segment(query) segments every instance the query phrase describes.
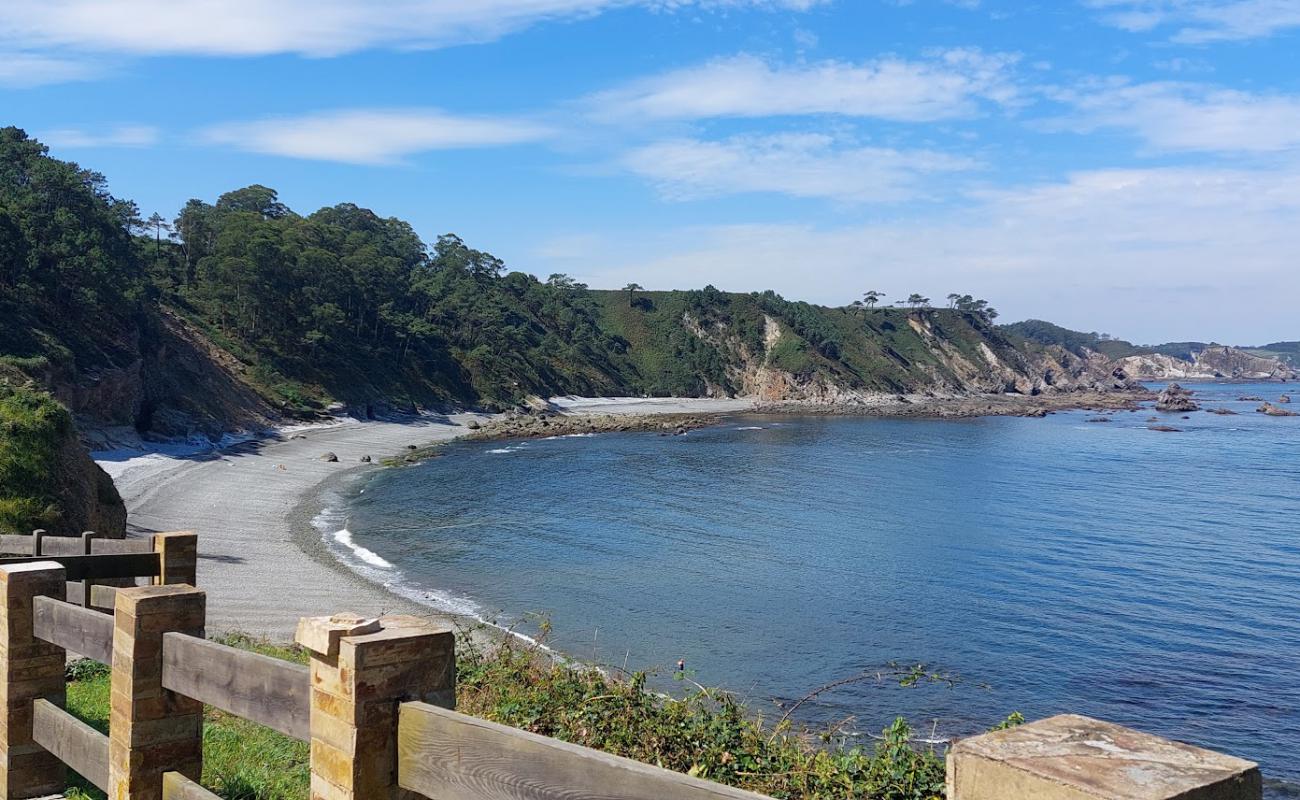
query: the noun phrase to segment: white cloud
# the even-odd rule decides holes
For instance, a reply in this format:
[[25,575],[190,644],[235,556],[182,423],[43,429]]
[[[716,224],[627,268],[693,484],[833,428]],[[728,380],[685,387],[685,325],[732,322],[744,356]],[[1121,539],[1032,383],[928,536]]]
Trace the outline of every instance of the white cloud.
[[27,88],[70,81],[87,79],[93,77],[96,71],[89,63],[78,60],[25,52],[6,52],[0,48],[0,87]]
[[152,126],[138,125],[104,126],[93,130],[65,128],[49,131],[40,137],[42,141],[54,148],[88,148],[125,147],[132,148],[145,147],[155,144],[159,138],[159,131]]
[[1176,26],[1174,41],[1192,44],[1226,40],[1241,40],[1268,37],[1280,32],[1300,26],[1300,0],[1087,0],[1089,6],[1106,10],[1104,18],[1110,23],[1123,29],[1136,32],[1152,30],[1164,26]]
[[625,7],[640,7],[669,11],[688,8],[730,9],[743,7],[806,10],[826,0],[385,0],[381,3],[359,0],[119,0],[6,0],[0,4],[0,41],[19,42],[26,48],[52,47],[95,52],[109,51],[142,55],[187,54],[247,56],[285,53],[324,57],[375,47],[435,47],[490,40],[543,21],[587,16]]
[[973,116],[983,104],[1015,105],[1019,97],[1010,72],[1018,57],[1008,54],[988,54],[972,49],[948,50],[921,62],[889,57],[858,64],[836,61],[777,66],[747,54],[666,73],[588,98],[595,116],[607,119],[697,119],[727,117],[751,118],[788,115],[828,114],[909,122],[919,122]]
[[978,165],[969,159],[926,150],[903,151],[879,147],[840,146],[833,137],[821,134],[789,134],[765,136],[740,136],[717,142],[692,139],[677,139],[654,143],[631,152],[622,159],[623,167],[651,181],[671,200],[753,192],[781,193],[799,197],[829,198],[847,202],[882,202],[903,200],[920,195],[925,175],[971,169]]
[[551,135],[548,129],[533,122],[494,117],[458,116],[431,109],[382,110],[353,109],[216,125],[201,132],[200,138],[209,143],[227,145],[251,152],[307,159],[359,164],[384,165],[399,163],[406,156],[425,151],[511,145],[542,140]]
[[[974,292],[991,300],[1008,319],[1038,316],[1086,330],[1105,330],[1142,341],[1208,339],[1246,343],[1296,337],[1294,298],[1300,294],[1300,274],[1294,269],[1294,253],[1300,252],[1300,168],[1265,170],[1170,169],[1085,171],[1058,183],[980,194],[970,208],[921,218],[828,228],[808,224],[713,226],[611,236],[606,245],[545,262],[545,271],[566,272],[597,287],[620,286],[632,280],[652,288],[693,288],[709,283],[731,290],[775,289],[789,297],[833,304],[846,303],[871,288],[887,291],[892,299],[916,290],[936,298],[953,291]],[[1249,307],[1249,315],[1225,312]]]
[[1263,153],[1285,151],[1300,147],[1300,98],[1283,95],[1264,95],[1184,83],[1160,82],[1134,85],[1123,84],[1066,93],[1058,97],[1077,109],[1071,119],[1054,121],[1050,126],[1086,132],[1103,128],[1133,130],[1153,148],[1164,151],[1227,153]]

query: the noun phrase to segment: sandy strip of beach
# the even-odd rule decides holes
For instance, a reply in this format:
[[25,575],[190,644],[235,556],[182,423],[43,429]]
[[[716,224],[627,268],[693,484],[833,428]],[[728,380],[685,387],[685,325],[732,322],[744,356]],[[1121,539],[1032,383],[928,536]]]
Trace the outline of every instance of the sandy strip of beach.
[[[366,615],[409,613],[454,620],[395,594],[351,571],[332,555],[310,523],[320,488],[358,470],[377,469],[380,460],[405,452],[409,445],[423,446],[464,435],[468,421],[488,419],[484,414],[465,414],[394,421],[342,421],[331,425],[302,427],[215,450],[196,451],[168,444],[145,451],[112,451],[92,455],[111,474],[127,506],[130,536],[144,536],[156,531],[195,530],[199,535],[198,583],[208,594],[209,633],[239,631],[283,641],[290,640],[300,617],[350,611]],[[563,398],[557,403],[567,413],[668,413],[743,411],[753,406],[750,401],[720,401]],[[338,463],[323,462],[320,457],[330,451],[338,457]],[[369,455],[374,464],[361,464],[361,457]]]

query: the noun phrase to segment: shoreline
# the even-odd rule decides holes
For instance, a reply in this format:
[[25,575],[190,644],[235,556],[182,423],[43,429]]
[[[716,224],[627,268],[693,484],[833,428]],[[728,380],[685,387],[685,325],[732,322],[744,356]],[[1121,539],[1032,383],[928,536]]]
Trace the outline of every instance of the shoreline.
[[[1039,416],[1059,409],[1133,408],[1146,397],[1134,394],[1090,396],[1061,395],[1046,403],[1042,398],[918,398],[900,404],[890,395],[877,404],[857,406],[783,404],[778,408],[749,399],[556,398],[540,413],[510,417],[469,412],[367,421],[343,419],[331,423],[288,426],[258,435],[229,436],[207,450],[194,443],[153,444],[91,453],[113,477],[128,508],[128,537],[168,530],[195,530],[200,536],[199,586],[208,592],[209,632],[239,631],[279,641],[290,641],[299,618],[349,611],[369,616],[385,613],[411,613],[451,624],[479,625],[482,621],[468,605],[460,611],[439,608],[438,587],[401,587],[399,573],[386,583],[380,566],[348,563],[325,538],[332,534],[313,524],[327,508],[327,494],[389,463],[416,460],[452,440],[542,436],[622,431],[656,431],[667,435],[715,423],[733,413],[831,414],[935,418],[1011,414]],[[338,460],[321,460],[329,452]],[[422,601],[409,594],[426,593]]]

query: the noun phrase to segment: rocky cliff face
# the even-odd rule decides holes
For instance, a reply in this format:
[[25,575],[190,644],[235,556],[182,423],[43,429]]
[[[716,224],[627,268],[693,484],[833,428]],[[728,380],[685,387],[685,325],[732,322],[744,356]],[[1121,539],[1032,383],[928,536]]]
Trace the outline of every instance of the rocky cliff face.
[[762,349],[748,345],[724,323],[705,326],[688,314],[681,321],[687,329],[725,355],[730,392],[723,386],[709,385],[709,396],[737,395],[774,403],[788,402],[851,406],[904,395],[952,397],[980,394],[1008,394],[1033,395],[1091,391],[1128,391],[1142,388],[1125,371],[1098,354],[1082,358],[1059,346],[1030,351],[990,332],[956,338],[924,312],[907,315],[906,324],[922,351],[913,348],[907,356],[889,347],[884,353],[909,373],[908,385],[891,392],[856,385],[850,371],[837,372],[832,365],[797,372],[782,368],[775,354],[784,337],[797,337],[789,327],[769,314],[763,317]]
[[198,434],[216,438],[229,431],[262,427],[279,417],[276,412],[241,379],[245,366],[171,312],[160,313],[153,328],[132,331],[119,342],[117,363],[75,376],[50,374],[44,382],[55,396],[73,412],[84,431],[115,427],[133,428],[140,433],[169,437],[184,437]]
[[1191,360],[1158,353],[1131,356],[1117,360],[1117,366],[1138,379],[1155,381],[1187,379],[1194,380],[1228,379],[1239,380],[1300,380],[1300,372],[1279,360],[1257,356],[1232,347],[1213,345],[1192,354]]
[[109,475],[92,461],[76,435],[69,435],[63,439],[56,456],[56,484],[54,493],[58,500],[59,516],[46,524],[48,531],[56,535],[77,535],[85,531],[93,531],[108,538],[121,538],[125,535],[127,510]]

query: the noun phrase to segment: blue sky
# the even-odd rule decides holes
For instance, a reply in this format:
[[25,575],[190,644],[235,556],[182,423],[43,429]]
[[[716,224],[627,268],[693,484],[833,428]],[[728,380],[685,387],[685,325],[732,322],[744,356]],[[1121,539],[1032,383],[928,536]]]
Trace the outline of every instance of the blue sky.
[[4,120],[49,143],[53,153],[106,173],[114,192],[171,218],[182,204],[255,182],[272,186],[299,213],[350,201],[411,221],[427,240],[449,231],[539,276],[562,271],[601,288],[635,281],[651,288],[775,289],[792,298],[841,305],[874,288],[898,299],[915,290],[939,299],[952,290],[989,298],[1008,319],[1037,317],[1146,342],[1195,338],[1247,344],[1300,337],[1300,0],[1058,0],[1049,4],[972,0],[298,0],[8,0],[0,6],[0,101]]

